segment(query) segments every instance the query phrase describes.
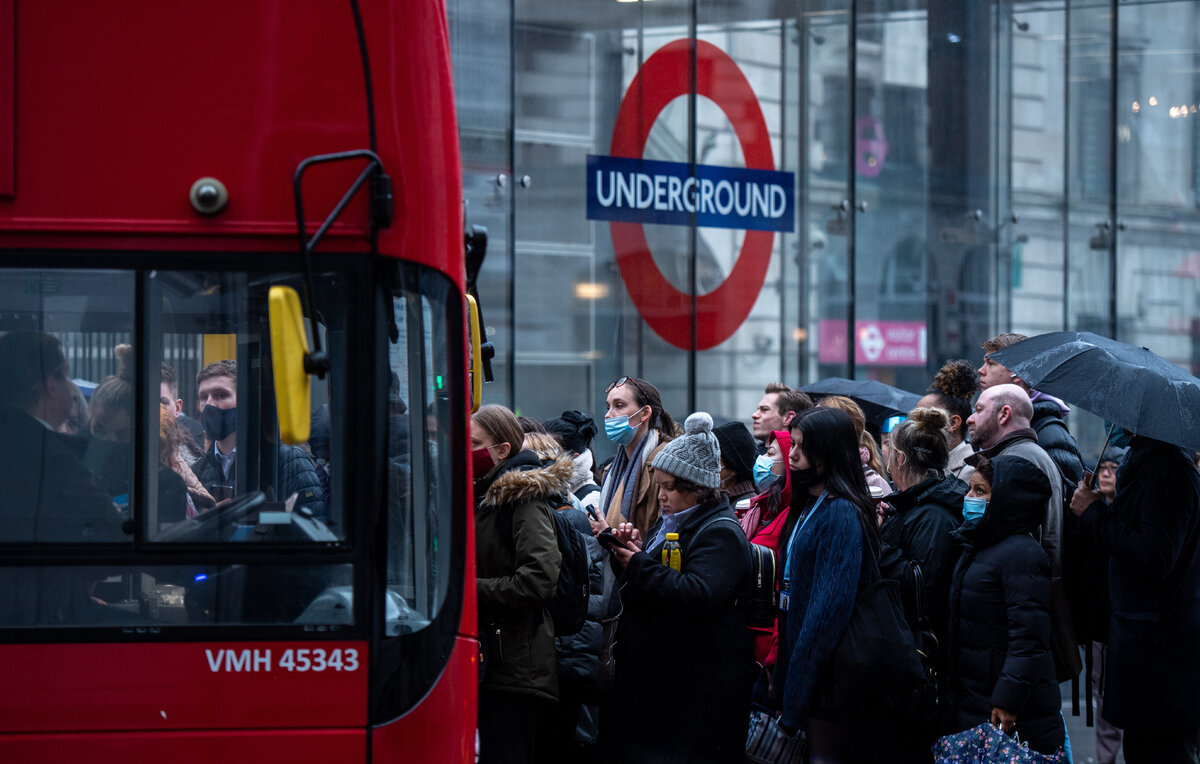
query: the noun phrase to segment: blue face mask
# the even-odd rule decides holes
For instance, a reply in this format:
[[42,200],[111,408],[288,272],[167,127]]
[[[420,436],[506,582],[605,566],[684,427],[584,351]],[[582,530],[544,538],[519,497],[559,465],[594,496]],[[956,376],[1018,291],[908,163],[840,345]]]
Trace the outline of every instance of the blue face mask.
[[756,457],[753,467],[753,477],[758,490],[765,490],[778,476],[772,472],[772,468],[777,462],[768,455],[764,454]]
[[963,513],[964,521],[968,523],[973,523],[978,521],[985,514],[987,501],[980,497],[972,497],[968,496],[964,497],[963,508]]
[[628,445],[633,439],[636,434],[637,428],[630,426],[628,420],[628,416],[623,415],[615,417],[604,419],[605,433],[609,440],[618,445]]

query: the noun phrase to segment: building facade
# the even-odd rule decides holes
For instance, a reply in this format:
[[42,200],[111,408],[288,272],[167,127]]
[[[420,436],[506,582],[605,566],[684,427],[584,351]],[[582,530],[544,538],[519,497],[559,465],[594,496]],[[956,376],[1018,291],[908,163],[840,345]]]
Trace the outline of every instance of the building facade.
[[[746,421],[769,380],[799,385],[830,376],[873,378],[921,393],[945,360],[980,360],[979,342],[1001,331],[1089,330],[1149,348],[1196,374],[1200,367],[1200,6],[1192,0],[905,0],[866,2],[851,0],[448,0],[469,225],[487,226],[490,246],[478,285],[487,335],[497,346],[496,377],[484,397],[542,419],[574,407],[602,417],[605,386],[623,373],[645,377],[661,389],[667,409],[681,418],[696,408]],[[1086,453],[1099,449],[1102,424],[1082,411],[1071,422]]]

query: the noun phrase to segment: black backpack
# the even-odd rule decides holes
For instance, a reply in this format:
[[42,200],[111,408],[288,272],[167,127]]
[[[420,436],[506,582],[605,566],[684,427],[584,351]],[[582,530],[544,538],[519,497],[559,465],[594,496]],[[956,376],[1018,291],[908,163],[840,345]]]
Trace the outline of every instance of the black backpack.
[[561,565],[554,595],[548,607],[553,620],[556,637],[570,636],[579,632],[585,623],[588,610],[589,588],[589,560],[585,540],[580,530],[574,527],[564,513],[573,509],[572,505],[556,506],[552,504],[558,547],[561,557]]

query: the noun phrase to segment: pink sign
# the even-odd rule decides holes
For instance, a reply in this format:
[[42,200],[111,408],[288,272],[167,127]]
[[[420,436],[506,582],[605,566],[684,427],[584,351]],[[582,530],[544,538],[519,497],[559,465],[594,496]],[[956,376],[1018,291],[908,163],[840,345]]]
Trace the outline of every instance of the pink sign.
[[[861,320],[856,322],[855,365],[872,366],[924,366],[927,360],[926,345],[926,324],[922,322],[900,321],[873,321]],[[819,346],[818,358],[821,363],[846,363],[847,356],[846,322],[833,319],[822,319],[818,326]]]

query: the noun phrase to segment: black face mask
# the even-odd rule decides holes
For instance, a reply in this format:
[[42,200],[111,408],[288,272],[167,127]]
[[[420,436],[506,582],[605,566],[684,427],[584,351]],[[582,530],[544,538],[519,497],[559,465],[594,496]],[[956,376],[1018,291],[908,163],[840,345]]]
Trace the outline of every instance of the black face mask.
[[103,482],[103,486],[110,496],[116,497],[129,492],[132,466],[133,447],[132,443],[123,443],[94,438],[89,442],[84,462],[90,471]]
[[804,489],[820,482],[821,478],[818,472],[815,468],[809,467],[802,470],[790,470],[790,478],[793,489],[799,488]]
[[237,427],[237,408],[221,409],[211,404],[205,406],[201,414],[201,423],[205,432],[212,440],[219,441],[234,433]]

